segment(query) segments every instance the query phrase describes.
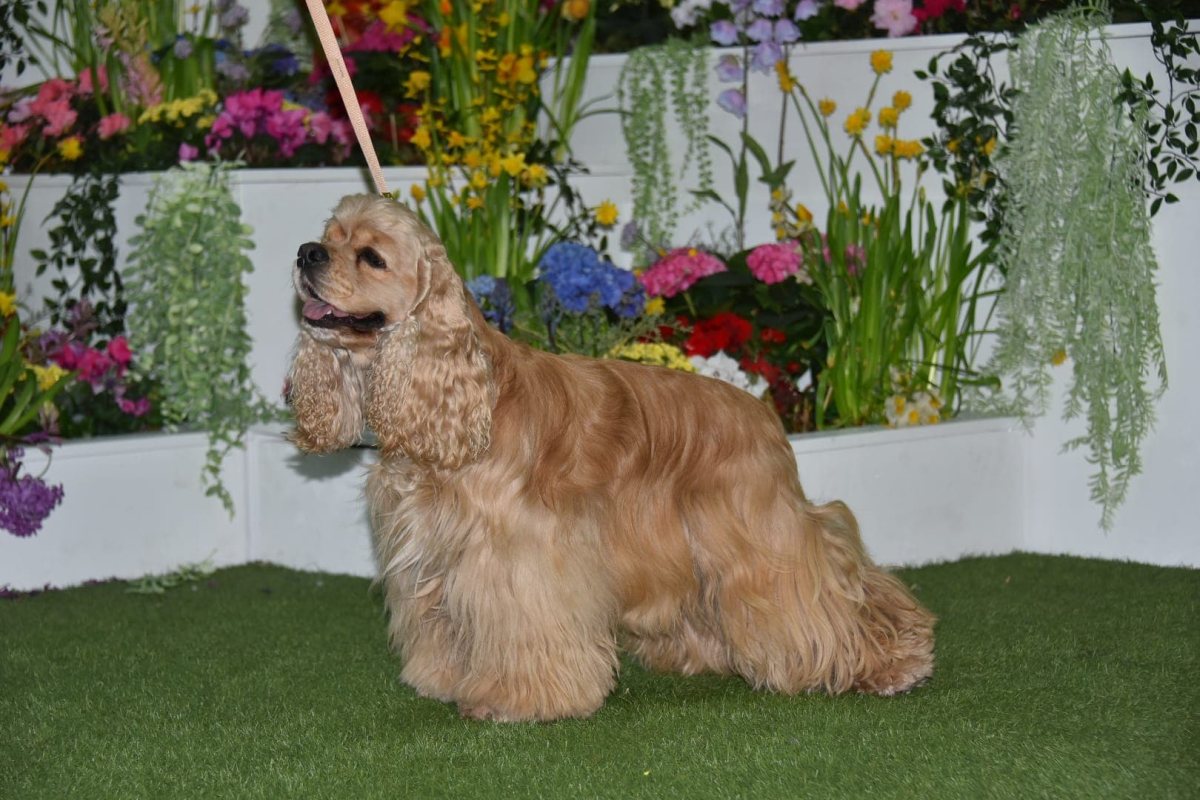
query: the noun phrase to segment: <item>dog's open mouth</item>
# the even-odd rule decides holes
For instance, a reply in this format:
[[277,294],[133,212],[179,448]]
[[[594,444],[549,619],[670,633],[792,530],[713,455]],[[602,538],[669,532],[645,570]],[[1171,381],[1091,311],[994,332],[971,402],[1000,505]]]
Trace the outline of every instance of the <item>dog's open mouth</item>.
[[303,304],[302,314],[306,322],[314,327],[327,328],[348,328],[360,332],[367,332],[379,330],[386,324],[386,318],[383,312],[378,311],[362,316],[352,315],[325,301],[310,291],[310,295]]

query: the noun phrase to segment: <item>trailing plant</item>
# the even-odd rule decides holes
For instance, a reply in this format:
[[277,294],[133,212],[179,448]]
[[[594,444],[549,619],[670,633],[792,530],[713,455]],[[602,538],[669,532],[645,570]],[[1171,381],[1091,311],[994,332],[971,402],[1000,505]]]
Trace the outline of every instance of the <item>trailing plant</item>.
[[246,332],[245,277],[253,268],[245,252],[253,247],[229,185],[230,163],[180,165],[157,180],[151,192],[145,213],[137,218],[139,233],[132,238],[126,288],[132,312],[129,322],[131,344],[142,354],[141,370],[161,382],[163,422],[170,428],[185,424],[208,430],[209,446],[203,477],[209,495],[217,496],[232,514],[232,499],[221,480],[221,464],[231,449],[243,446],[244,433],[254,423],[279,419],[282,413],[253,386],[247,361],[252,342]]
[[1164,203],[1172,204],[1179,198],[1168,190],[1169,185],[1194,179],[1200,182],[1200,111],[1197,107],[1200,96],[1200,68],[1192,66],[1200,54],[1200,35],[1191,29],[1181,10],[1172,21],[1164,23],[1162,16],[1149,3],[1138,3],[1152,24],[1151,44],[1156,59],[1162,66],[1167,78],[1166,95],[1161,97],[1150,74],[1138,79],[1127,69],[1122,73],[1120,98],[1129,109],[1131,120],[1143,128],[1150,145],[1143,157],[1144,191],[1151,198],[1150,213],[1153,217]]
[[161,574],[150,574],[127,582],[126,593],[160,595],[165,594],[167,590],[179,587],[185,584],[193,584],[211,577],[216,570],[211,557],[201,562],[185,564],[170,572]]
[[30,254],[38,262],[36,273],[39,277],[52,267],[56,277],[50,282],[56,293],[44,299],[45,310],[54,326],[67,326],[72,319],[74,306],[82,301],[88,303],[94,331],[103,336],[117,336],[123,333],[126,310],[123,281],[117,269],[116,223],[113,208],[119,189],[119,174],[83,173],[74,178],[71,185],[53,208],[46,221],[54,219],[58,222],[49,232],[50,244],[48,250],[34,249]]
[[1072,361],[1063,418],[1085,417],[1086,433],[1065,443],[1067,449],[1085,446],[1096,471],[1091,480],[1091,497],[1101,505],[1101,523],[1107,530],[1132,478],[1141,471],[1140,445],[1154,421],[1154,405],[1166,386],[1166,369],[1154,288],[1155,257],[1150,244],[1150,218],[1144,193],[1145,159],[1150,146],[1144,108],[1127,109],[1113,101],[1121,89],[1121,77],[1113,65],[1101,28],[1108,18],[1104,4],[1071,10],[1028,29],[1011,60],[1013,81],[1019,92],[1014,102],[1013,141],[998,163],[1007,183],[1008,198],[998,253],[1007,275],[1006,287],[998,302],[999,331],[992,365],[1003,377],[1009,408],[1027,419],[1045,412],[1049,402],[1053,366]]
[[[661,44],[630,52],[618,81],[617,94],[627,152],[632,169],[633,216],[642,239],[659,248],[672,241],[680,216],[693,212],[714,185],[712,160],[709,148],[709,125],[707,113],[708,47],[700,40],[672,38]],[[669,105],[685,144],[682,155],[670,152],[667,128],[667,109]],[[692,169],[695,173],[697,189],[688,203],[681,205],[677,187]],[[639,261],[647,254],[638,252]]]

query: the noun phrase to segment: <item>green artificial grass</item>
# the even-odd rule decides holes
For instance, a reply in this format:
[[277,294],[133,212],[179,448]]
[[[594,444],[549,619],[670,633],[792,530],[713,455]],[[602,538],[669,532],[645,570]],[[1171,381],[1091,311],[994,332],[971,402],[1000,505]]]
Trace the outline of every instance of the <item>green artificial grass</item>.
[[381,598],[366,580],[257,565],[233,568],[157,596],[129,594],[125,583],[108,583],[0,602],[0,798],[283,797],[940,798],[1195,798],[1200,790],[1200,624],[1200,571],[1055,557],[1011,555],[903,570],[902,575],[939,617],[936,678],[907,697],[788,697],[752,692],[737,678],[660,676],[625,662],[616,691],[594,719],[550,724],[503,725],[460,720],[453,707],[417,697],[397,680],[398,662],[387,650]]

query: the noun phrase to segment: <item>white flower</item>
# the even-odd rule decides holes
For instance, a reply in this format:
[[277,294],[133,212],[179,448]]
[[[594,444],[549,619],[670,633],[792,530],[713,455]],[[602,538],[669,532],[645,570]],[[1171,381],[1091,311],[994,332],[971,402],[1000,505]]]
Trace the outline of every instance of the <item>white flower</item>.
[[712,0],[683,0],[679,4],[671,8],[670,15],[677,28],[684,28],[694,26],[700,13],[709,11]]
[[748,374],[742,370],[736,360],[722,351],[710,357],[693,356],[689,359],[698,373],[702,375],[724,381],[759,397],[766,387],[763,380],[757,375]]

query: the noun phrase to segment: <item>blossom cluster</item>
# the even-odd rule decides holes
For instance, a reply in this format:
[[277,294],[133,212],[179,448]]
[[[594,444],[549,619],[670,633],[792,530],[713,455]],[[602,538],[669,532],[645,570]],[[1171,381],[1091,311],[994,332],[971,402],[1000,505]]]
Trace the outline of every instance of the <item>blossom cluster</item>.
[[348,155],[352,139],[352,129],[346,119],[334,119],[328,112],[312,110],[286,101],[283,92],[257,88],[226,96],[221,112],[213,122],[204,143],[211,154],[216,154],[233,142],[244,146],[263,136],[285,158],[290,158],[303,146],[310,143],[319,145],[334,144],[335,161],[343,159]]
[[0,456],[0,526],[19,537],[29,537],[38,531],[49,514],[63,499],[63,489],[61,485],[51,486],[35,476],[19,474],[24,452],[20,447],[7,447]]
[[509,333],[513,328],[516,309],[512,291],[506,279],[487,275],[481,275],[467,281],[466,287],[479,306],[486,319],[503,333]]
[[[133,417],[144,417],[150,410],[149,398],[131,398],[127,396],[128,388],[125,381],[132,358],[132,353],[124,336],[113,337],[103,348],[93,347],[78,341],[70,340],[67,334],[60,331],[52,331],[41,336],[39,346],[53,366],[68,372],[75,372],[77,380],[88,385],[93,394],[109,393],[122,412]],[[59,374],[52,371],[43,372],[48,382]]]
[[611,261],[601,258],[595,250],[582,244],[564,241],[551,245],[538,263],[538,280],[551,289],[557,302],[569,312],[581,314],[593,309],[604,308],[612,311],[621,317],[635,317],[643,312],[645,305],[645,293],[632,272],[616,267]]
[[716,256],[696,248],[677,248],[666,253],[641,275],[641,281],[649,295],[669,298],[686,291],[702,278],[727,270],[726,264]]

